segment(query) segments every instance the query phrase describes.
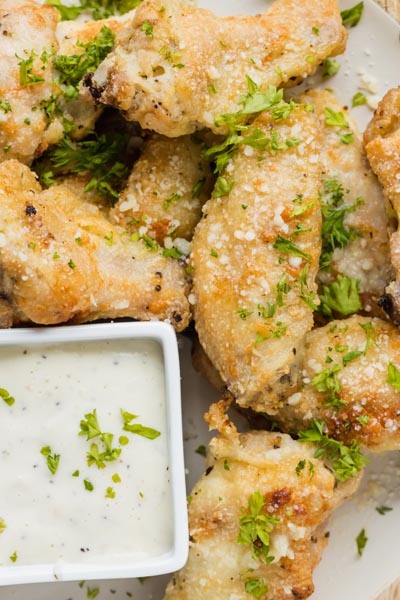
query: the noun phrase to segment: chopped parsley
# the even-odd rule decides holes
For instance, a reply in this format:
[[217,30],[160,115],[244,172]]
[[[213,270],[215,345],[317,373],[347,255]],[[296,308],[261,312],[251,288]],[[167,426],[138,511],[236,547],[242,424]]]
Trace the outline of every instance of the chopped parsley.
[[302,469],[303,471],[306,465],[306,460],[302,460],[300,461],[299,461],[295,469],[297,476],[300,476]]
[[145,34],[145,35],[149,37],[153,37],[153,25],[150,21],[146,20],[142,23],[141,28],[141,29]]
[[360,91],[353,96],[352,103],[352,108],[366,104],[367,100],[366,96],[362,93]]
[[9,392],[5,389],[4,388],[0,388],[0,398],[2,398],[5,403],[9,406],[12,406],[15,402],[15,398],[11,396]]
[[100,591],[98,587],[92,588],[91,588],[88,586],[87,585],[86,592],[87,598],[96,598]]
[[382,505],[381,506],[377,506],[375,510],[381,515],[383,516],[387,513],[392,511],[393,509],[394,508]]
[[229,181],[221,174],[217,179],[214,189],[212,193],[212,197],[215,198],[223,197],[228,195],[232,189],[235,183],[234,180]]
[[164,210],[168,210],[170,206],[177,203],[181,197],[181,195],[177,193],[172,193],[168,198],[167,197],[163,203],[163,208]]
[[12,110],[10,103],[6,101],[0,99],[0,110],[2,110],[6,115],[9,111],[10,113]]
[[84,484],[84,488],[88,491],[92,492],[94,490],[94,486],[89,480],[85,479],[84,479],[83,484]]
[[[57,173],[89,173],[92,177],[84,189],[85,192],[93,190],[102,195],[108,196],[111,201],[115,201],[118,197],[118,192],[124,184],[124,180],[128,177],[130,169],[126,163],[126,150],[128,143],[128,136],[120,133],[112,134],[93,135],[90,139],[78,142],[72,141],[69,137],[65,137],[60,143],[52,148],[44,157],[50,161]],[[40,167],[44,163],[38,162],[38,171],[41,182],[45,184]],[[47,178],[50,174],[51,182],[54,175],[53,171],[45,170]]]
[[78,87],[84,76],[89,72],[95,71],[100,64],[113,48],[115,40],[115,35],[109,27],[103,26],[98,35],[92,40],[85,44],[79,41],[75,44],[84,50],[82,53],[71,55],[57,55],[54,59],[54,66],[57,70],[60,84],[66,86],[65,95],[67,100],[73,100],[79,97]]
[[99,438],[102,445],[100,450],[98,443],[92,443],[89,450],[86,455],[88,466],[96,465],[100,469],[105,468],[107,462],[111,462],[117,459],[121,453],[121,449],[112,447],[113,438],[114,438],[113,434],[101,431],[98,421],[96,409],[94,409],[92,413],[85,414],[85,419],[80,421],[80,428],[79,435],[86,436],[86,440],[89,441],[96,438]]
[[[33,66],[34,60],[39,56],[32,50],[28,58],[24,59],[17,56],[19,60],[18,64],[20,68],[19,77],[20,81],[20,85],[25,86],[30,86],[39,84],[44,82],[45,79],[33,72]],[[43,53],[41,58],[44,65],[46,55]]]
[[158,438],[161,434],[160,432],[152,428],[144,426],[140,424],[131,424],[131,421],[139,417],[122,409],[120,409],[121,414],[123,422],[123,430],[131,433],[136,434],[151,440]]
[[249,497],[247,509],[242,508],[242,514],[239,519],[239,535],[237,541],[240,544],[251,546],[253,558],[265,564],[271,563],[275,558],[269,555],[270,541],[270,535],[275,525],[279,522],[279,518],[273,518],[267,514],[263,514],[262,511],[265,506],[265,500],[261,492],[256,491]]
[[339,274],[336,281],[327,285],[323,285],[319,295],[321,303],[319,309],[324,314],[331,318],[335,312],[339,315],[346,316],[353,314],[361,310],[362,305],[359,293],[359,280]]
[[370,420],[370,419],[369,415],[359,415],[356,420],[360,423],[363,427],[367,425]]
[[202,192],[206,179],[205,177],[204,177],[200,179],[193,185],[192,190],[192,198],[199,198]]
[[344,355],[342,361],[343,359],[343,366],[345,367],[351,362],[355,360],[360,356],[365,354],[365,351],[355,350],[353,350]]
[[74,20],[78,18],[83,11],[90,11],[93,19],[95,20],[106,19],[114,15],[118,14],[122,15],[135,8],[141,4],[142,0],[80,0],[79,5],[74,6],[64,5],[61,0],[46,0],[46,3],[52,6],[58,10],[61,16],[61,20]]
[[327,399],[325,404],[334,408],[334,409],[338,409],[346,403],[340,398],[341,386],[338,376],[338,374],[342,368],[336,364],[331,367],[326,369],[315,375],[311,381],[311,385],[319,392],[326,394]]
[[237,310],[236,309],[236,314],[238,314],[241,319],[245,321],[247,318],[247,317],[252,315],[253,313],[253,312],[248,310],[245,308],[241,308]]
[[53,475],[57,472],[59,464],[60,459],[60,455],[55,453],[52,455],[51,453],[52,451],[50,446],[44,446],[46,447],[42,447],[40,451],[42,455],[46,458],[46,461],[48,468]]
[[351,27],[355,27],[359,22],[362,16],[364,7],[364,2],[360,2],[349,9],[341,11],[341,15],[343,24]]
[[344,219],[347,214],[355,211],[363,202],[359,197],[354,204],[348,205],[344,204],[344,196],[345,190],[337,179],[329,179],[324,181],[322,199],[322,208],[321,208],[323,220],[321,236],[322,236],[322,248],[320,260],[320,268],[326,270],[329,268],[332,254],[336,248],[344,248],[359,235],[358,231],[345,225]]
[[2,534],[6,528],[7,526],[4,520],[0,516],[0,534]]
[[328,58],[324,61],[323,66],[323,71],[322,76],[325,78],[329,78],[337,74],[340,69],[340,65],[336,60],[329,58]]
[[273,248],[277,250],[281,253],[295,256],[300,257],[310,263],[311,258],[310,254],[306,253],[302,250],[295,244],[291,240],[283,238],[282,236],[278,235],[274,244],[273,243]]
[[204,457],[206,456],[206,449],[205,445],[201,445],[194,451],[198,454],[199,454]]
[[341,142],[347,145],[354,141],[354,134],[350,130],[350,126],[343,113],[339,111],[337,112],[329,107],[325,107],[324,111],[325,115],[325,123],[326,125],[338,128],[337,134]]
[[308,430],[299,432],[299,441],[312,443],[317,445],[317,449],[314,455],[315,458],[322,458],[328,461],[336,480],[343,481],[356,476],[366,465],[369,461],[360,451],[358,444],[354,441],[349,447],[340,442],[331,438],[324,433],[325,422],[321,420],[313,420]]
[[246,123],[249,117],[268,110],[276,121],[287,118],[296,105],[293,100],[288,103],[283,100],[283,90],[279,90],[274,86],[269,86],[267,92],[261,92],[259,86],[247,75],[248,94],[239,100],[242,109],[235,113],[223,114],[214,121],[217,126],[227,126],[229,131],[228,135],[224,141],[209,148],[203,152],[203,157],[215,163],[214,172],[220,174],[241,145],[247,145],[259,151],[269,150],[274,152],[298,145],[301,141],[296,138],[289,138],[285,140],[281,140],[277,131],[272,129],[269,139],[264,132],[256,128],[247,135],[249,128]]
[[12,555],[8,558],[14,563],[17,561],[18,557],[18,555],[16,551],[14,551]]
[[251,596],[257,600],[261,600],[261,599],[267,592],[267,586],[266,581],[262,578],[248,577],[245,582],[245,591]]
[[369,538],[366,535],[365,529],[362,529],[356,539],[357,551],[360,558],[362,556]]
[[224,470],[229,471],[231,470],[230,467],[229,463],[227,459],[224,459]]
[[105,495],[106,498],[113,499],[116,497],[116,494],[113,488],[110,486],[111,487],[107,487]]
[[400,391],[400,371],[391,361],[388,366],[387,375],[387,383],[388,383],[398,391]]

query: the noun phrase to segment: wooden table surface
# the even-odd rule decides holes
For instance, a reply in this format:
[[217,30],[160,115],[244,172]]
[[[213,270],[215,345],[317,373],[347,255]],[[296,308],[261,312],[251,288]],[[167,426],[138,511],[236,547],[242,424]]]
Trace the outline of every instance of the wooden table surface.
[[[376,0],[376,2],[390,14],[400,22],[400,0]],[[378,600],[400,600],[400,577],[399,580],[392,585],[389,589],[376,599]]]

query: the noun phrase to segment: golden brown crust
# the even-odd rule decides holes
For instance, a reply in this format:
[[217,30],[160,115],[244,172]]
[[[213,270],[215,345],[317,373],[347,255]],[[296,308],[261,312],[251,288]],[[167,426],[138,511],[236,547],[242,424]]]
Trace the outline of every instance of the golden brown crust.
[[[320,62],[327,57],[344,51],[347,35],[341,21],[337,0],[323,0],[317,3],[312,0],[277,0],[265,14],[253,16],[219,18],[207,10],[193,7],[181,0],[172,0],[166,4],[161,0],[145,0],[137,10],[130,24],[120,32],[116,47],[99,68],[90,85],[97,87],[96,94],[100,101],[124,110],[128,120],[138,121],[141,126],[172,137],[188,134],[199,128],[206,127],[223,134],[223,129],[215,126],[214,119],[222,114],[237,111],[239,98],[247,93],[246,75],[263,87],[290,83],[292,78],[305,77],[314,72]],[[318,28],[319,36],[312,31]],[[151,23],[151,33],[146,25]]]
[[84,201],[66,185],[56,185],[43,192],[31,170],[16,161],[7,161],[0,164],[0,227],[1,231],[0,260],[15,309],[27,319],[39,324],[54,324],[70,321],[83,322],[101,318],[131,317],[141,320],[157,319],[170,321],[178,331],[187,326],[189,318],[185,272],[177,262],[163,257],[159,252],[147,250],[142,242],[133,242],[120,230],[107,221],[95,205]]
[[[300,443],[283,434],[250,431],[239,435],[234,428],[226,426],[222,435],[211,440],[208,451],[206,472],[191,492],[189,507],[189,523],[191,542],[188,561],[185,567],[173,577],[167,588],[165,600],[225,600],[229,598],[248,600],[249,596],[244,587],[248,578],[262,578],[267,584],[267,591],[262,596],[263,600],[274,600],[289,597],[305,600],[314,590],[312,575],[327,541],[325,522],[334,509],[357,488],[359,478],[336,486],[332,473],[324,465],[321,459],[314,459],[315,447]],[[271,564],[265,565],[253,557],[249,545],[238,544],[240,517],[248,507],[249,497],[256,492],[261,493],[265,503],[262,514],[280,519],[271,532],[270,554],[276,557]],[[304,459],[306,467],[300,474],[296,475],[296,467]],[[314,476],[310,475],[309,466],[312,462]]]
[[[0,57],[0,100],[10,105],[11,110],[0,109],[0,161],[15,158],[28,164],[47,147],[49,139],[62,133],[62,126],[53,123],[49,128],[49,120],[39,104],[50,97],[56,87],[53,83],[52,62],[52,52],[58,48],[55,32],[59,17],[58,11],[50,6],[43,6],[31,0],[0,0],[0,30],[2,49]],[[19,61],[32,58],[33,62],[27,70],[44,81],[31,85],[21,85]]]
[[[228,196],[210,200],[204,207],[205,216],[197,226],[192,243],[194,313],[200,342],[214,365],[218,368],[222,378],[241,406],[260,406],[259,410],[274,411],[274,404],[268,401],[268,391],[286,376],[296,359],[296,349],[305,334],[313,326],[313,309],[300,297],[314,295],[314,302],[318,303],[315,284],[320,248],[321,216],[319,203],[321,138],[313,115],[298,106],[285,122],[274,123],[266,112],[252,124],[269,137],[273,128],[284,140],[294,134],[301,140],[300,145],[272,153],[267,150],[263,153],[242,145],[226,170],[226,178],[236,181]],[[273,248],[279,237],[293,241],[304,257]]]
[[[355,315],[346,320],[334,321],[324,327],[316,329],[306,335],[300,369],[292,378],[295,383],[274,418],[284,431],[297,432],[308,428],[312,419],[321,419],[325,421],[329,435],[349,445],[354,441],[373,451],[395,450],[400,448],[400,392],[388,382],[388,374],[389,362],[400,370],[400,333],[397,327],[385,321]],[[324,372],[338,369],[335,378],[340,383],[340,389],[335,395],[339,400],[333,408],[331,404],[329,391],[318,391],[315,377]],[[354,351],[353,358],[347,362]]]
[[[380,103],[373,118],[367,128],[364,135],[364,141],[368,159],[382,186],[386,197],[393,208],[398,221],[400,216],[400,87],[389,91]],[[396,322],[400,322],[400,233],[399,229],[390,236],[390,250],[392,263],[396,274],[396,280],[387,289],[387,296],[384,301],[386,309]]]
[[[316,116],[322,129],[323,141],[322,159],[323,163],[323,181],[334,180],[341,184],[343,191],[343,204],[347,206],[359,204],[355,210],[346,214],[344,218],[344,226],[358,232],[345,248],[335,248],[329,268],[319,272],[318,278],[320,283],[326,284],[336,280],[338,274],[357,279],[364,309],[377,311],[377,302],[391,278],[391,268],[389,254],[389,242],[388,229],[390,225],[385,208],[385,200],[380,186],[366,159],[357,125],[349,113],[340,103],[333,93],[323,90],[311,90],[299,99],[304,103],[313,104]],[[342,111],[349,126],[346,131],[353,133],[353,141],[349,144],[343,144],[338,135],[338,129],[325,124],[325,108],[329,108],[337,113]]]
[[[202,204],[210,197],[214,180],[209,165],[201,156],[203,145],[194,141],[188,136],[171,139],[154,134],[145,141],[140,157],[134,166],[126,187],[121,194],[120,199],[110,213],[111,220],[131,232],[138,232],[142,235],[149,235],[162,245],[172,245],[174,239],[179,238],[190,241],[196,224],[200,220]],[[194,187],[199,186],[198,193]]]

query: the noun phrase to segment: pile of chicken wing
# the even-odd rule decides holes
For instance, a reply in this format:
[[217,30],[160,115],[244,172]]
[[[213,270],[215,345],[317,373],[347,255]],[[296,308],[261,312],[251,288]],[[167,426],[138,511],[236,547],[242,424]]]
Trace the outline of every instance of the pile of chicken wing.
[[[263,15],[221,18],[184,0],[143,0],[133,11],[101,20],[62,20],[63,10],[31,0],[0,0],[0,326],[71,324],[118,317],[169,322],[180,333],[194,321],[194,363],[221,391],[221,401],[211,406],[205,420],[220,433],[208,445],[206,472],[189,496],[190,549],[188,563],[170,581],[164,598],[174,600],[262,600],[307,599],[313,592],[312,574],[327,542],[326,521],[337,506],[356,491],[367,461],[362,448],[379,452],[400,449],[400,245],[400,89],[393,89],[383,98],[362,139],[350,114],[330,91],[317,89],[301,92],[295,87],[325,62],[344,52],[348,35],[336,0],[276,0]],[[239,433],[227,412],[233,404],[245,415],[263,415],[264,428]]]

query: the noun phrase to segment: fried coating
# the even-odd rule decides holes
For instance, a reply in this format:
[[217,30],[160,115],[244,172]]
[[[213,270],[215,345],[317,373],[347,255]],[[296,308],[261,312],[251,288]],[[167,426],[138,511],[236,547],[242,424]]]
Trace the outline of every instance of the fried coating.
[[42,324],[55,324],[69,321],[82,322],[103,318],[131,317],[141,320],[169,320],[178,331],[188,325],[189,310],[184,269],[177,262],[149,249],[141,242],[133,242],[117,228],[104,218],[96,206],[83,200],[67,186],[60,184],[43,191],[32,172],[18,161],[7,161],[0,164],[0,262],[4,278],[4,290],[14,307],[16,318]]
[[386,321],[355,315],[345,320],[334,321],[324,327],[313,330],[306,337],[299,370],[291,373],[291,390],[282,401],[280,409],[274,417],[283,431],[296,432],[307,429],[312,419],[322,419],[330,436],[349,445],[354,441],[372,451],[380,452],[400,449],[400,385],[395,375],[400,369],[400,333],[397,327]]
[[111,220],[131,232],[135,232],[152,237],[163,246],[172,247],[174,239],[181,239],[190,241],[196,224],[200,220],[202,204],[211,196],[214,179],[207,161],[200,157],[204,146],[187,135],[176,139],[165,138],[155,134],[145,141],[140,157],[134,166],[126,187],[121,194],[120,199],[110,213]]
[[296,349],[305,334],[313,326],[313,305],[317,303],[315,279],[317,273],[321,241],[321,215],[319,197],[321,169],[321,137],[314,116],[299,105],[284,122],[274,122],[268,112],[259,116],[246,134],[250,136],[257,130],[268,136],[279,135],[281,143],[294,134],[302,142],[298,145],[276,151],[261,152],[242,144],[226,169],[226,177],[235,184],[227,197],[209,200],[204,209],[204,217],[197,226],[192,243],[194,317],[201,344],[239,404],[272,413],[275,405],[268,400],[269,391],[288,373],[296,359]]
[[[301,443],[284,434],[256,431],[238,434],[230,423],[224,423],[222,435],[211,440],[208,450],[206,471],[191,493],[189,507],[189,526],[191,543],[188,562],[184,568],[174,575],[167,588],[164,600],[249,600],[249,589],[265,590],[259,597],[265,600],[275,600],[288,597],[304,600],[314,592],[312,576],[327,542],[326,521],[336,507],[357,489],[359,477],[337,485],[333,475],[320,458],[314,459],[315,446]],[[269,555],[275,559],[268,565],[252,552],[251,544],[239,544],[240,520],[249,510],[249,500],[258,494],[263,505],[259,513],[265,517],[280,519],[271,527]],[[296,468],[303,460],[306,468],[297,475]]]
[[51,97],[56,87],[53,82],[52,63],[52,54],[58,47],[55,32],[59,17],[58,11],[50,6],[43,6],[32,0],[0,0],[0,34],[1,38],[0,59],[0,161],[15,158],[29,165],[50,143],[62,136],[62,127],[58,122],[50,123],[41,103]]
[[[400,218],[400,87],[391,90],[384,96],[364,134],[364,142],[368,159],[381,184],[386,197],[396,216],[398,223]],[[386,294],[382,299],[382,305],[388,314],[392,317],[396,324],[400,324],[400,231],[399,229],[390,236],[390,249],[391,259],[395,272],[396,280],[390,284],[386,290]]]
[[161,0],[145,0],[138,8],[132,21],[120,32],[116,46],[92,77],[85,81],[95,99],[123,110],[127,119],[139,122],[143,128],[150,129],[169,137],[176,137],[190,133],[199,128],[206,127],[218,133],[225,133],[227,129],[215,125],[215,117],[240,110],[240,98],[247,93],[247,75],[263,88],[270,84],[279,86],[310,75],[324,58],[344,52],[347,34],[342,24],[337,0],[276,0],[272,7],[261,15],[241,17],[218,17],[208,10],[193,7],[181,0],[172,0],[166,4]]
[[[343,197],[343,204],[339,199],[338,208],[354,206],[354,210],[345,214],[343,222],[346,229],[354,232],[349,243],[342,248],[337,247],[332,254],[329,267],[319,270],[318,281],[325,284],[336,280],[338,275],[344,275],[358,280],[360,293],[364,309],[378,311],[377,303],[390,279],[389,239],[388,235],[389,221],[385,208],[385,200],[380,186],[367,161],[356,123],[331,92],[323,90],[311,90],[300,101],[314,106],[316,115],[323,130],[323,144],[322,159],[324,167],[323,200],[330,182],[341,185]],[[349,126],[341,133],[353,133],[353,141],[347,145],[342,142],[338,128],[326,124],[326,108],[343,114]]]
[[[63,21],[58,24],[56,31],[56,35],[59,45],[58,55],[64,55],[68,56],[79,55],[83,52],[83,48],[78,44],[87,44],[95,38],[103,27],[107,27],[116,33],[123,27],[125,23],[131,19],[135,11],[131,11],[120,17],[116,17],[95,21]],[[71,137],[75,139],[81,139],[94,129],[95,122],[102,112],[103,108],[90,102],[85,101],[85,98],[81,95],[77,100],[67,101],[60,99],[61,107],[65,118],[66,118],[75,124],[71,132]]]

